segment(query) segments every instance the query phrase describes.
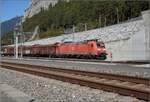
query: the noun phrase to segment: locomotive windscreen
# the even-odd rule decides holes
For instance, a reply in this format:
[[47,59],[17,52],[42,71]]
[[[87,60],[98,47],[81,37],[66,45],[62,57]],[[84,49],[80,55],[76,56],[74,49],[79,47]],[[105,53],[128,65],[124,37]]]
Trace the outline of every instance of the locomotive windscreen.
[[97,47],[105,47],[104,43],[102,42],[97,42]]

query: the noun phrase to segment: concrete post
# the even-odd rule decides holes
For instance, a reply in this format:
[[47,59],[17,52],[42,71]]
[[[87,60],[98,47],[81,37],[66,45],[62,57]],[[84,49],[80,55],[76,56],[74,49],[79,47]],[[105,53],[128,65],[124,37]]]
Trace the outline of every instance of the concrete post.
[[16,35],[16,39],[15,43],[16,47],[15,45],[16,49],[15,47],[16,51],[16,55],[15,53],[16,56],[14,57],[18,58],[18,35]]
[[73,24],[73,43],[75,40],[75,26]]
[[[13,34],[14,41],[14,45],[15,45],[16,41],[16,36],[15,38],[16,34],[16,31],[14,29],[14,36]],[[16,46],[14,46],[14,57],[17,55],[15,55],[16,53],[16,47],[15,49]]]
[[143,10],[142,15],[144,21],[145,31],[145,46],[146,50],[145,48],[146,54],[146,59],[149,60],[150,60],[150,10],[146,10],[148,11],[144,11]]
[[119,17],[118,8],[116,6],[117,18],[117,23],[119,23]]

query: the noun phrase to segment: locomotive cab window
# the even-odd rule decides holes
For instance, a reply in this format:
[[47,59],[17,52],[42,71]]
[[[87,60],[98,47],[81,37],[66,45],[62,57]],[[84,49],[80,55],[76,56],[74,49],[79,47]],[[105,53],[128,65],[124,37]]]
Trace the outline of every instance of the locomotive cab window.
[[97,43],[97,47],[105,47],[104,43]]

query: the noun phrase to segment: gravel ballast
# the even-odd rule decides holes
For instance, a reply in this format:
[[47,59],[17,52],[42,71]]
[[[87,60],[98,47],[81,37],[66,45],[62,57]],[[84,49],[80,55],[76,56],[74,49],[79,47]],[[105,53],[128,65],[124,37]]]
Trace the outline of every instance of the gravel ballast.
[[0,68],[0,83],[4,83],[9,85],[33,97],[38,101],[36,102],[144,102],[144,101],[137,99],[133,97],[125,96],[120,95],[116,93],[107,92],[100,90],[90,88],[73,84],[68,83],[52,79],[45,78],[31,75],[23,73],[10,70],[6,69]]

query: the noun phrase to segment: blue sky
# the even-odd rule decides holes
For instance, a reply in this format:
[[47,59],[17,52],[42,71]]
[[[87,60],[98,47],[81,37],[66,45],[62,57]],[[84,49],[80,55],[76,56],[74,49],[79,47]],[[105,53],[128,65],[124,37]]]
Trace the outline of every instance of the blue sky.
[[24,15],[24,11],[29,5],[29,0],[0,0],[0,22],[2,22],[6,20],[8,20],[14,17]]

